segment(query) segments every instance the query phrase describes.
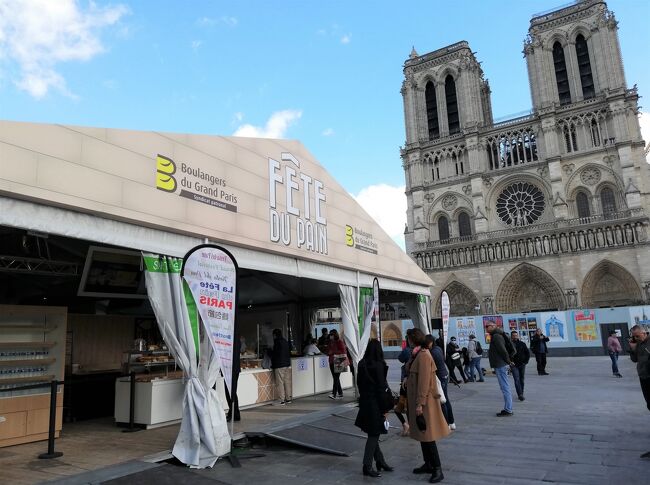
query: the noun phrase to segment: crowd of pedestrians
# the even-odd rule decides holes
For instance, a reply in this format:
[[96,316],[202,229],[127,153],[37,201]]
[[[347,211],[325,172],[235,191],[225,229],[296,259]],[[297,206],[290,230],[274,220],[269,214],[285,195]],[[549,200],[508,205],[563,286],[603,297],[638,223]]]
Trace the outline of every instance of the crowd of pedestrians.
[[[423,464],[413,470],[413,474],[430,474],[429,483],[436,483],[443,480],[442,466],[436,442],[457,429],[448,389],[449,383],[485,382],[486,370],[480,366],[485,353],[475,335],[470,335],[467,347],[461,349],[454,336],[445,346],[442,336],[425,335],[420,329],[408,329],[406,337],[406,344],[397,359],[402,363],[398,403],[387,382],[388,369],[380,342],[371,338],[357,369],[357,382],[359,394],[359,411],[354,424],[367,434],[362,470],[364,476],[376,478],[383,472],[393,472],[393,467],[388,464],[380,448],[379,437],[389,431],[388,414],[394,412],[402,424],[402,434],[420,442]],[[546,370],[549,338],[537,329],[529,348],[516,331],[508,333],[493,323],[488,323],[485,328],[489,336],[488,362],[496,377],[504,402],[503,409],[496,414],[497,418],[513,416],[513,395],[510,380],[512,376],[517,399],[524,401],[526,367],[533,353],[535,357],[538,376],[548,376]],[[650,334],[643,326],[635,325],[631,330],[629,345],[631,360],[636,363],[641,390],[650,412]],[[305,347],[328,354],[333,380],[332,399],[343,397],[340,382],[340,359],[347,361],[345,344],[336,331],[324,332],[317,341],[309,335]],[[281,404],[288,404],[292,401],[288,343],[276,329],[271,359],[276,378]],[[611,362],[613,375],[620,378],[617,358],[624,351],[616,331],[610,331],[606,346]],[[641,458],[650,458],[650,451],[643,454]],[[459,370],[460,378],[455,376]]]

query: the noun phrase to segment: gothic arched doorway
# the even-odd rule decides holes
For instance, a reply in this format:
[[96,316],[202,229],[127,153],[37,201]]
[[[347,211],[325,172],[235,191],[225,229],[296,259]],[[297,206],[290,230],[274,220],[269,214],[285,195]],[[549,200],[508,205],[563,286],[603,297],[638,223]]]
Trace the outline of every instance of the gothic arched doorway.
[[582,289],[582,307],[604,307],[633,305],[641,302],[642,298],[640,289],[634,278],[626,269],[619,265],[607,260],[603,260],[591,269],[584,279]]
[[385,347],[401,347],[403,339],[401,329],[398,328],[396,324],[391,323],[383,327],[382,325],[382,345]]
[[[476,307],[479,306],[479,301],[475,293],[469,288],[463,284],[457,281],[453,281],[445,287],[443,291],[447,291],[450,301],[450,316],[458,316],[473,315],[477,313]],[[436,303],[436,307],[434,317],[440,317],[441,313],[441,299],[439,294]]]
[[554,278],[542,269],[527,263],[522,263],[509,272],[504,278],[500,285],[495,298],[495,312],[500,313],[513,313],[549,310],[565,310],[566,304],[562,290]]

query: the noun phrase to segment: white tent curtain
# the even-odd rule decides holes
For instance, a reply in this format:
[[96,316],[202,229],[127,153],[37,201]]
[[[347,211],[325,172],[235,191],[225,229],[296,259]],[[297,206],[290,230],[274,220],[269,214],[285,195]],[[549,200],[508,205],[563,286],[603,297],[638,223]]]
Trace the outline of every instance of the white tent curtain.
[[[146,269],[145,274],[147,292],[163,338],[170,351],[184,372],[185,386],[180,430],[172,451],[173,455],[182,462],[192,467],[202,468],[213,466],[219,455],[219,448],[216,442],[215,428],[219,428],[216,405],[218,399],[210,398],[205,386],[210,382],[213,371],[208,368],[202,379],[199,374],[195,336],[186,304],[180,272],[183,263],[181,259],[144,253]],[[223,424],[227,434],[225,418]]]
[[309,322],[310,332],[314,338],[317,338],[316,332],[317,316],[318,314],[316,309],[314,308],[309,311]]
[[352,286],[344,285],[338,285],[338,291],[340,298],[341,311],[343,331],[345,342],[353,361],[355,369],[360,359],[359,347],[358,308],[357,288]]
[[[232,439],[228,431],[228,425],[226,419],[224,410],[227,405],[223,396],[214,388],[219,380],[221,366],[218,359],[214,353],[212,346],[204,331],[202,331],[200,342],[200,357],[198,369],[199,378],[204,387],[207,391],[206,397],[207,403],[207,410],[210,415],[209,421],[212,425],[212,435],[215,439],[216,451],[217,456],[222,456],[228,454],[231,450]],[[214,462],[208,463],[204,466],[212,466]]]
[[405,300],[405,306],[415,328],[418,328],[426,334],[431,333],[430,324],[430,311],[429,313],[430,297],[423,295],[414,295],[413,297]]

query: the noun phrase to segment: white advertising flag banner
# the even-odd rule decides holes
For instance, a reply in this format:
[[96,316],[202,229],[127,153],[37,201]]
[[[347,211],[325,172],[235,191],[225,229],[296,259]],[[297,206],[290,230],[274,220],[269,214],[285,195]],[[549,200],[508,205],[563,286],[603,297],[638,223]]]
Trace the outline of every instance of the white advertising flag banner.
[[450,302],[449,297],[446,291],[443,291],[441,295],[441,310],[442,316],[441,314],[443,329],[443,333],[444,343],[445,346],[448,340],[449,322],[450,306]]
[[231,391],[236,302],[237,264],[233,256],[226,250],[215,245],[202,245],[194,248],[185,256],[183,267],[183,277],[187,283],[194,298],[198,312],[209,336],[212,347],[219,361],[228,390]]

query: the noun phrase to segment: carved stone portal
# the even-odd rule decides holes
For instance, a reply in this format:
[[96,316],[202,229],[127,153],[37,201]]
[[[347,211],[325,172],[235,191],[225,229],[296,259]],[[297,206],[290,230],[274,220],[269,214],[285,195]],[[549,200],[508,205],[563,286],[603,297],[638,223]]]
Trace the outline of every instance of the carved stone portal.
[[553,277],[540,268],[527,263],[522,263],[509,272],[500,284],[496,297],[496,310],[500,313],[511,313],[523,311],[547,310],[552,309],[563,310],[567,307],[563,292]]

